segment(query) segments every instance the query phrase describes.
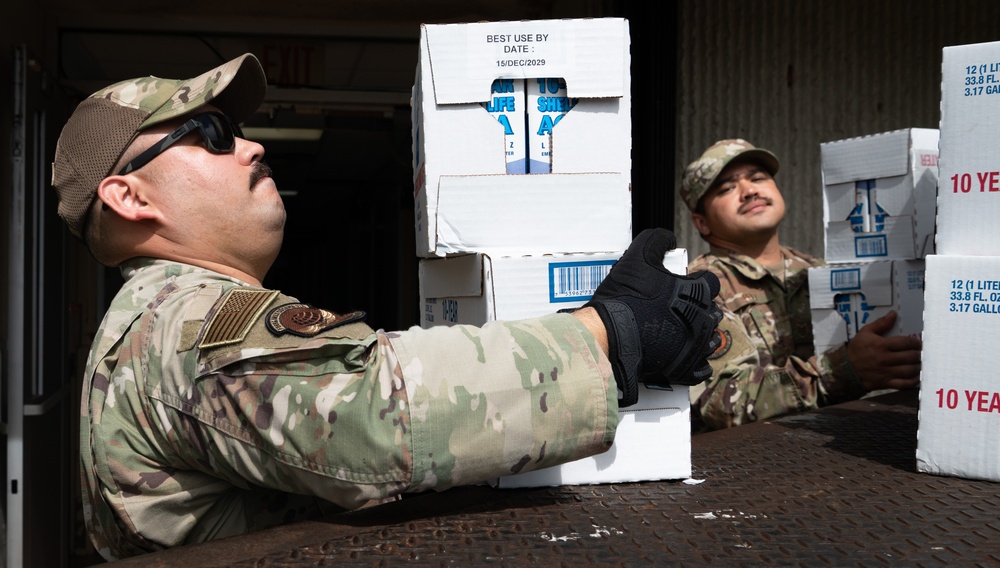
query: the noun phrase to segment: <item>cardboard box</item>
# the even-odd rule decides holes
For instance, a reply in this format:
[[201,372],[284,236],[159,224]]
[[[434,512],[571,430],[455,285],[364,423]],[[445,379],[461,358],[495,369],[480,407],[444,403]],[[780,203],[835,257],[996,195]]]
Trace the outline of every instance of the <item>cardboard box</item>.
[[1000,213],[1000,164],[997,159],[995,134],[1000,128],[1000,41],[944,48],[942,58],[940,185],[937,221],[937,254],[1000,256],[1000,242],[994,237],[993,228]]
[[829,263],[890,259],[908,259],[921,258],[934,252],[935,203],[937,187],[938,130],[913,128],[821,144],[821,152],[824,204],[825,258]]
[[[412,96],[416,255],[424,258],[466,252],[481,252],[485,246],[497,251],[552,252],[610,251],[624,249],[631,240],[631,126],[628,21],[616,18],[602,18],[421,25],[419,61]],[[482,105],[491,99],[491,87],[496,79],[530,79],[557,78],[566,83],[566,96],[579,100],[552,131],[551,174],[536,176],[507,176],[504,128]]]
[[968,478],[1000,481],[1000,390],[995,361],[990,354],[996,350],[996,339],[1000,334],[1000,256],[953,256],[933,255],[926,258],[926,286],[918,432],[916,457],[917,471]]
[[607,452],[557,466],[498,478],[494,484],[502,488],[511,488],[611,483],[688,478],[691,474],[691,434],[689,390],[687,386],[678,386],[668,391],[640,387],[638,404],[619,410],[620,422],[613,445]]
[[[623,252],[555,255],[508,256],[477,253],[438,259],[422,259],[419,264],[420,301],[422,308],[420,325],[425,328],[437,325],[467,324],[482,325],[490,321],[524,319],[553,313],[561,309],[579,307],[586,303]],[[686,249],[676,249],[667,253],[663,265],[677,274],[686,274],[687,254]]]
[[898,316],[895,324],[887,335],[909,335],[920,336],[923,328],[923,301],[925,266],[923,260],[887,260],[861,263],[828,265],[809,269],[810,304],[812,317],[814,344],[817,353],[822,353],[841,345],[854,337],[863,326],[895,310]]

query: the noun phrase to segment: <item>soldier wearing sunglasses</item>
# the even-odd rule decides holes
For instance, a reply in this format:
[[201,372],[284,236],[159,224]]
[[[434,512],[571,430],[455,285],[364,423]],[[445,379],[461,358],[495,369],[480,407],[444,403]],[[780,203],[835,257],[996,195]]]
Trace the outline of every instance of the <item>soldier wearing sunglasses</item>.
[[267,84],[258,60],[248,53],[188,81],[143,77],[114,84],[81,102],[61,133],[52,170],[61,218],[102,264],[120,267],[125,281],[95,336],[84,379],[81,424],[81,455],[85,519],[97,551],[110,559],[247,532],[285,522],[395,498],[404,493],[441,489],[557,464],[607,450],[614,439],[619,407],[633,402],[637,383],[692,384],[708,378],[707,356],[717,345],[717,281],[713,276],[681,277],[663,270],[662,257],[675,244],[668,230],[649,230],[638,236],[584,309],[521,321],[389,332],[371,330],[361,312],[338,315],[260,285],[281,246],[285,212],[261,145],[243,138],[238,125],[262,104]]

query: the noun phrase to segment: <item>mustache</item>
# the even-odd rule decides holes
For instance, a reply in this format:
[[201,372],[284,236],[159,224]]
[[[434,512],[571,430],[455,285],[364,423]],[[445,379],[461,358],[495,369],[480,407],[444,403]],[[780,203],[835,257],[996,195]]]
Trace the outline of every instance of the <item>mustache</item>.
[[255,164],[252,172],[251,173],[249,185],[251,190],[254,188],[261,179],[272,176],[272,170],[268,164],[262,161],[260,161]]
[[767,205],[773,205],[773,200],[769,198],[763,197],[753,197],[745,202],[740,208],[739,211],[741,213],[754,206],[759,202],[763,202]]

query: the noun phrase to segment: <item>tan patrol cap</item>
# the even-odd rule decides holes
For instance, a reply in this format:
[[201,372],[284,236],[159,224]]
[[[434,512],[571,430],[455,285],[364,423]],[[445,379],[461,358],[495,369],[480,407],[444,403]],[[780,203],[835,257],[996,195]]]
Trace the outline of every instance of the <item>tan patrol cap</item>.
[[254,113],[263,101],[267,86],[263,69],[254,55],[247,53],[191,79],[182,80],[164,79],[151,76],[125,80],[94,93],[79,104],[65,125],[58,140],[53,164],[52,183],[58,195],[58,213],[75,237],[82,238],[87,213],[101,181],[111,174],[112,169],[136,135],[147,128],[187,114],[210,103],[238,122],[244,121]]
[[680,195],[684,202],[691,211],[695,210],[700,199],[712,186],[719,175],[731,162],[753,162],[758,163],[767,169],[772,175],[776,174],[779,168],[779,161],[773,153],[765,149],[756,147],[742,139],[727,139],[716,142],[711,146],[696,160],[687,166],[682,181]]

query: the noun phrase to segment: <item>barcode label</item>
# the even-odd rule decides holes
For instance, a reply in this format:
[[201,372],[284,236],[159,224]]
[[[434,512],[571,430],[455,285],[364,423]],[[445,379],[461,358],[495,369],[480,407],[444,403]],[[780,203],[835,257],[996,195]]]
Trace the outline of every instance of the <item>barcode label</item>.
[[845,269],[831,270],[830,275],[830,289],[838,291],[847,290],[860,290],[860,268],[852,268],[850,269]]
[[887,238],[883,235],[878,235],[867,237],[859,237],[855,238],[855,255],[860,258],[863,257],[882,257],[887,256]]
[[598,285],[603,281],[616,261],[611,260],[603,261],[587,261],[549,264],[549,279],[550,303],[585,301],[591,298]]

